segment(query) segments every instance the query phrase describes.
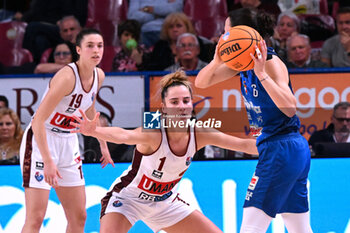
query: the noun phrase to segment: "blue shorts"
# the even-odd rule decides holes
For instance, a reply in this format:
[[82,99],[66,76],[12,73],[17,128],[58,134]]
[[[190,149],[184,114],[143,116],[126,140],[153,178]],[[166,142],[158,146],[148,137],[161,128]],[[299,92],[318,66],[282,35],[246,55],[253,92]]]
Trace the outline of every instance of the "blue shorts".
[[275,217],[277,213],[303,213],[309,211],[308,202],[307,179],[310,166],[310,152],[308,144],[305,138],[297,132],[283,135],[277,135],[270,138],[258,145],[259,159],[255,172],[248,188],[244,207],[249,207],[253,206],[262,210],[271,217]]

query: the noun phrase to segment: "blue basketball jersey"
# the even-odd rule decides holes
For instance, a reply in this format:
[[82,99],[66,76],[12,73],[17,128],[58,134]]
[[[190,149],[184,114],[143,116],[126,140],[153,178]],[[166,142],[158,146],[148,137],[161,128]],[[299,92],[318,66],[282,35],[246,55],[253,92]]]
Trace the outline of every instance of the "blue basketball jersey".
[[[253,69],[246,71],[240,72],[241,88],[241,92],[243,96],[245,106],[247,111],[250,128],[252,134],[257,137],[257,145],[268,138],[275,135],[298,131],[300,127],[300,123],[299,118],[295,115],[291,118],[285,115],[274,103],[260,82]],[[268,56],[267,60],[271,59],[273,55],[277,55],[272,48],[268,48]],[[289,82],[290,89],[292,90],[291,83]]]

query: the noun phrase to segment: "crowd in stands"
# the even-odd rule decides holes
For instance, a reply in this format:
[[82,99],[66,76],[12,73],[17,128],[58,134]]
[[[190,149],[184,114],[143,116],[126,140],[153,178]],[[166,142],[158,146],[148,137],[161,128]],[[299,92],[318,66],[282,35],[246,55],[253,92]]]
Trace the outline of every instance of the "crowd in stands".
[[[275,33],[268,43],[286,64],[288,68],[305,68],[350,67],[350,1],[334,0],[315,0],[319,5],[311,10],[308,5],[312,0],[297,1],[285,0],[231,0],[209,1],[214,2],[210,8],[200,0],[125,0],[117,1],[105,0],[100,3],[105,7],[99,12],[100,2],[91,0],[4,0],[0,6],[0,42],[0,50],[3,56],[9,55],[6,61],[0,59],[0,74],[54,73],[67,64],[76,61],[78,56],[74,46],[76,37],[83,27],[94,27],[100,30],[105,38],[105,53],[100,66],[107,72],[154,71],[174,71],[182,67],[185,71],[200,70],[213,58],[216,45],[224,28],[224,21],[229,11],[239,8],[252,8],[270,13],[276,20]],[[23,134],[18,118],[13,110],[9,109],[6,97],[0,95],[0,151],[2,158],[1,163],[17,163],[20,138]],[[349,142],[349,115],[337,117],[337,105],[332,118],[332,123],[322,135],[330,140]],[[97,162],[100,157],[100,152],[94,150],[98,141],[91,138],[84,138],[82,144],[86,144],[86,161]],[[129,160],[133,148],[109,144],[110,151],[128,151],[124,161]],[[340,140],[336,135],[338,124],[346,124],[341,129],[347,132],[346,140]],[[101,113],[101,121],[110,126],[110,119]],[[209,157],[222,157],[214,147]],[[314,140],[318,136],[311,136],[310,143],[314,148]],[[340,106],[349,109],[349,105],[344,104]],[[15,53],[17,60],[11,60]],[[30,58],[23,55],[23,50]]]

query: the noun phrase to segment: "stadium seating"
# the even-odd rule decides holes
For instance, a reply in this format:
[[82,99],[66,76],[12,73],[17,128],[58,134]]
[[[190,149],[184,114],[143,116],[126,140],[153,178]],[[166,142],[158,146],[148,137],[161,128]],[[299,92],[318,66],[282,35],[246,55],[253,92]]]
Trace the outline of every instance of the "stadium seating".
[[204,0],[206,1],[200,0],[185,0],[184,7],[184,13],[188,16],[193,20],[196,21],[201,19],[201,20],[209,18],[222,17],[227,17],[227,5],[226,0]]
[[200,19],[193,22],[194,26],[195,29],[198,35],[208,38],[216,37],[222,34],[224,30],[225,17],[214,17],[216,18],[212,18]]
[[117,45],[118,40],[117,33],[117,27],[120,22],[127,19],[128,1],[126,0],[88,0],[88,14],[86,23],[86,27],[91,28],[95,28],[101,31],[102,35],[104,36],[105,44],[108,45]]
[[23,38],[27,24],[24,22],[11,21],[9,22],[0,22],[0,54],[3,56],[0,56],[0,61],[3,65],[8,66],[19,66],[27,62],[32,62],[33,60],[32,54],[27,50],[22,47]]

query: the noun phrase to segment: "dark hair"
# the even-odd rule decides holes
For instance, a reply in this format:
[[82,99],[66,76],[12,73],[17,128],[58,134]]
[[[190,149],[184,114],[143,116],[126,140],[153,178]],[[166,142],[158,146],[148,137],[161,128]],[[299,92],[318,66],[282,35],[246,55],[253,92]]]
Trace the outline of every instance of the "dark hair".
[[76,46],[82,47],[81,46],[81,42],[86,35],[95,34],[101,35],[102,38],[102,34],[97,29],[91,28],[86,28],[79,32],[78,36],[77,34],[76,42]]
[[189,91],[192,99],[193,95],[192,97],[192,90],[191,83],[188,79],[188,77],[185,72],[181,69],[178,69],[178,70],[172,73],[166,75],[160,80],[160,84],[161,96],[163,102],[167,94],[168,88],[182,85],[188,88]]
[[9,103],[7,97],[3,95],[0,95],[0,101],[4,102],[5,103],[5,107],[8,108]]
[[258,11],[247,8],[242,8],[235,10],[231,11],[228,13],[230,20],[231,26],[244,25],[249,26],[253,28],[258,31],[261,36],[266,40],[273,35],[274,31],[275,24],[275,20],[273,16],[269,14],[264,11]]
[[141,27],[139,22],[135,20],[129,19],[123,22],[118,25],[118,38],[120,39],[124,31],[125,31],[129,32],[136,41],[139,41],[140,37]]
[[74,45],[74,44],[69,41],[64,41],[64,42],[57,44],[53,49],[48,59],[49,64],[50,63],[54,63],[54,54],[57,47],[62,44],[66,44],[68,47],[71,53],[72,57],[72,62],[76,62],[78,59],[78,55],[76,51],[76,49]]
[[343,14],[350,13],[350,7],[343,7],[339,8],[337,12],[337,17],[339,14]]
[[342,108],[340,109],[345,109],[350,108],[350,103],[348,102],[341,102],[337,103],[333,108],[334,113],[337,109]]

